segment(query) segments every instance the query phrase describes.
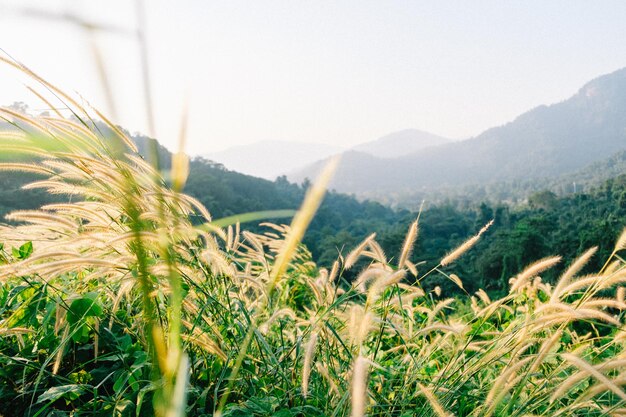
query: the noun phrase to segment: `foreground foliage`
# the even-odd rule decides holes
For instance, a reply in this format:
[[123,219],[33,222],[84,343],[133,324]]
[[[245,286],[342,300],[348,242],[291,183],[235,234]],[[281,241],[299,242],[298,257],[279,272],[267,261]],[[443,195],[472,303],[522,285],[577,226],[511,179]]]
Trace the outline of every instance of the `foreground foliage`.
[[[623,311],[626,268],[619,255],[626,247],[624,233],[606,263],[594,275],[579,274],[595,253],[593,247],[569,264],[553,286],[542,281],[541,275],[561,261],[558,256],[539,260],[512,277],[507,294],[492,301],[484,291],[456,299],[446,298],[439,287],[428,291],[420,284],[437,273],[462,289],[463,281],[446,271],[477,241],[484,228],[425,273],[410,255],[419,230],[418,220],[411,225],[399,252],[390,259],[372,235],[327,269],[315,266],[307,249],[298,243],[322,195],[322,185],[313,186],[291,227],[267,224],[265,233],[241,232],[236,225],[222,229],[212,224],[209,213],[197,201],[178,192],[187,172],[183,155],[174,156],[171,188],[153,167],[137,156],[132,142],[111,123],[106,132],[95,128],[89,113],[65,96],[76,109],[75,122],[60,117],[34,119],[6,109],[2,114],[15,128],[1,134],[1,148],[39,159],[37,163],[4,163],[2,169],[41,174],[46,178],[28,186],[71,197],[70,202],[49,204],[39,210],[17,211],[9,218],[19,224],[0,228],[0,238],[5,244],[0,255],[0,412],[5,416],[150,416],[210,416],[362,416],[428,416],[626,415],[626,360]],[[353,283],[342,278],[357,267]],[[201,226],[190,219],[205,218]]]

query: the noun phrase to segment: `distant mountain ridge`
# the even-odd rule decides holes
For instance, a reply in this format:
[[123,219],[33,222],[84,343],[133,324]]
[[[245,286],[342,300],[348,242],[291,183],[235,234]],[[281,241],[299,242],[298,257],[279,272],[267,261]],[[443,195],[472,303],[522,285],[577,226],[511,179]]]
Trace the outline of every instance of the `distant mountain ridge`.
[[426,148],[446,144],[451,142],[451,140],[434,134],[416,129],[406,129],[400,131],[394,132],[384,136],[376,140],[356,146],[350,149],[353,151],[366,153],[381,158],[394,158],[408,155]]
[[[315,162],[346,150],[338,146],[319,143],[303,143],[287,141],[277,141],[265,140],[246,145],[234,146],[223,151],[206,154],[205,157],[224,166],[229,169],[239,172],[267,179],[274,179],[278,176],[290,173]],[[393,158],[413,153],[422,149],[448,143],[452,140],[436,135],[415,129],[407,129],[394,132],[372,141],[361,144],[347,150],[349,152],[354,151],[382,158]]]
[[205,157],[224,166],[229,169],[249,175],[272,180],[281,175],[307,165],[317,160],[323,159],[342,151],[341,147],[318,143],[304,143],[284,141],[266,140],[247,145],[235,146],[219,152],[209,153]]
[[[592,80],[585,85],[572,97],[562,102],[546,106],[540,106],[521,115],[511,122],[488,130],[470,139],[427,148],[412,154],[391,159],[378,158],[354,152],[346,152],[331,186],[338,191],[355,193],[370,196],[421,191],[443,187],[452,187],[470,184],[483,184],[495,181],[553,177],[575,171],[585,166],[608,157],[626,148],[626,68]],[[325,162],[321,161],[289,176],[290,180],[298,182],[307,177],[313,178]]]

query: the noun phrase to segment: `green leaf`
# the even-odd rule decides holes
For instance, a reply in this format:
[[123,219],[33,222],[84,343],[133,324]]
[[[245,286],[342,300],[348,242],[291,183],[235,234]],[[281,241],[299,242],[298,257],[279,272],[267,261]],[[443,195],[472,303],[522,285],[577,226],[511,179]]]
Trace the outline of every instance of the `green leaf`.
[[72,326],[87,317],[97,317],[102,315],[103,311],[102,306],[97,301],[97,293],[91,292],[83,295],[82,297],[75,300],[71,303],[67,316],[68,321]]
[[116,402],[115,409],[113,415],[115,417],[125,417],[130,416],[134,408],[134,403],[127,399],[121,399]]
[[263,397],[253,397],[249,399],[245,402],[246,407],[256,414],[265,415],[271,415],[279,405],[279,401],[276,397],[270,396]]
[[79,397],[84,391],[83,386],[75,384],[67,385],[54,387],[50,388],[38,397],[37,403],[49,402],[53,402],[61,398],[65,398],[73,400]]
[[74,300],[71,304],[68,311],[67,318],[72,330],[72,339],[76,342],[83,343],[89,340],[90,328],[87,322],[87,318],[92,317],[97,317],[103,315],[103,309],[97,300],[97,293],[93,292],[85,294],[80,298]]
[[120,394],[122,390],[125,386],[128,379],[129,378],[127,373],[122,373],[116,380],[113,385],[113,389],[116,394]]
[[65,411],[59,410],[53,410],[48,413],[45,417],[68,417],[69,415],[69,413]]
[[139,392],[137,395],[136,406],[135,408],[136,412],[136,417],[140,417],[140,415],[145,395],[151,391],[155,391],[155,387],[152,385],[147,385],[149,386],[144,386]]
[[12,253],[14,257],[20,260],[26,259],[27,258],[31,255],[33,251],[33,247],[32,242],[29,241],[21,245],[19,249],[13,248],[12,249]]

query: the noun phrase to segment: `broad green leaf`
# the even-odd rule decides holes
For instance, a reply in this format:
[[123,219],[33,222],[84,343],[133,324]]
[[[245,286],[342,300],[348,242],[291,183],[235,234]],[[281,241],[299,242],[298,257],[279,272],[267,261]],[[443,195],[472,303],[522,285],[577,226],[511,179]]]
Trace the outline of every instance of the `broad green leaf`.
[[103,314],[103,310],[97,299],[97,293],[93,292],[85,294],[80,298],[74,300],[71,304],[67,315],[67,319],[71,326],[88,317],[97,317]]
[[53,402],[61,398],[66,398],[72,400],[77,398],[84,392],[84,388],[80,385],[74,384],[66,385],[54,387],[50,388],[38,397],[37,403],[49,402]]
[[97,300],[97,293],[93,292],[90,292],[77,299],[72,302],[68,311],[67,319],[72,329],[72,339],[76,342],[86,342],[89,338],[90,328],[87,324],[87,319],[91,317],[98,317],[102,315],[103,311],[102,307]]
[[33,246],[31,241],[25,243],[18,248],[12,248],[12,253],[15,258],[19,260],[22,260],[27,258],[31,255],[33,251]]

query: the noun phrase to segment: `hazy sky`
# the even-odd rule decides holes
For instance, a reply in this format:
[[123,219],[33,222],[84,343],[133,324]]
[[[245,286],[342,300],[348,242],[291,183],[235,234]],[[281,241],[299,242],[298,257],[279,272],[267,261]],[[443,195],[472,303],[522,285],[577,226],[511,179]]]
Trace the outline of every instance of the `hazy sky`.
[[[287,0],[279,1],[145,0],[146,19],[157,138],[172,150],[176,145],[183,101],[189,101],[188,151],[195,154],[266,139],[334,143],[348,147],[404,128],[417,128],[453,138],[472,137],[487,128],[504,123],[534,106],[565,100],[590,79],[626,66],[626,1],[525,0],[521,1],[447,1]],[[134,0],[40,1],[0,0],[0,48],[64,89],[77,92],[97,107],[109,112],[85,31],[72,23],[33,16],[19,11],[27,7],[59,14],[70,12],[93,22],[134,30],[136,21]],[[118,122],[130,130],[147,132],[138,46],[133,35],[101,32],[95,38],[110,77]],[[0,68],[0,104],[29,100],[19,76]]]

